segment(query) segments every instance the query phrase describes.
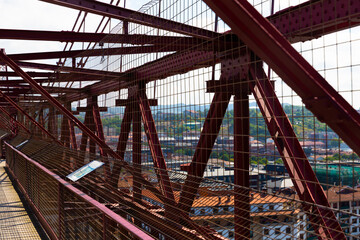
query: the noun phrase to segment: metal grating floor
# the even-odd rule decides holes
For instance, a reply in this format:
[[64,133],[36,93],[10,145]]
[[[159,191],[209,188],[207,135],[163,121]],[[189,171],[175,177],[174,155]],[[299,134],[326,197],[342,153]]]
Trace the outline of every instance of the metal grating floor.
[[0,160],[0,240],[11,239],[41,239],[38,233],[20,199],[19,196],[14,188],[10,179],[4,168],[5,166],[5,161]]

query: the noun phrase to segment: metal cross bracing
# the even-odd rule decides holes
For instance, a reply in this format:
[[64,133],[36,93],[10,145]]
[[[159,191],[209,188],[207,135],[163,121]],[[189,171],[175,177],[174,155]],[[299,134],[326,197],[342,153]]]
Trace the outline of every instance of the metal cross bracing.
[[[144,14],[120,7],[98,1],[79,1],[45,0],[48,2],[84,11],[84,23],[87,12],[124,21],[122,34],[0,30],[0,38],[76,42],[95,42],[93,49],[52,52],[0,55],[0,62],[14,70],[0,72],[0,76],[10,77],[2,86],[3,106],[20,114],[11,123],[4,119],[7,129],[18,120],[18,125],[40,138],[54,139],[63,145],[57,154],[61,157],[55,161],[47,149],[52,144],[30,150],[37,140],[33,140],[19,151],[10,145],[7,150],[23,156],[29,164],[39,163],[38,168],[51,175],[50,169],[62,178],[94,157],[106,162],[103,170],[73,185],[157,239],[197,238],[202,239],[244,238],[265,239],[317,237],[323,239],[340,239],[355,237],[356,226],[346,226],[346,221],[354,223],[357,209],[355,166],[356,154],[345,165],[352,164],[352,189],[342,190],[341,180],[337,190],[330,191],[332,182],[318,181],[316,165],[310,163],[305,142],[310,139],[316,145],[315,122],[313,138],[305,136],[306,115],[294,117],[294,109],[290,114],[285,112],[277,94],[280,77],[296,94],[280,95],[281,99],[300,97],[305,106],[321,121],[326,123],[326,136],[321,140],[325,145],[332,144],[327,137],[334,131],[355,153],[360,154],[360,117],[354,107],[358,107],[356,101],[349,103],[347,93],[356,99],[358,89],[353,85],[349,91],[336,91],[326,80],[326,73],[335,67],[321,69],[321,74],[308,63],[290,43],[309,41],[339,31],[355,31],[345,43],[356,49],[360,7],[356,0],[309,1],[284,9],[281,1],[278,2],[280,11],[265,18],[259,13],[277,1],[263,1],[259,4],[245,1],[204,1],[214,12],[199,0],[185,3],[166,1],[153,2]],[[99,224],[87,220],[86,208],[80,208],[76,201],[61,196],[64,192],[63,187],[59,187],[58,209],[75,209],[74,213],[58,212],[59,219],[58,230],[54,229],[49,219],[42,219],[53,238],[78,238],[83,225],[95,229]],[[254,172],[248,168],[254,156],[259,162],[260,156],[267,159],[281,158],[284,165],[283,178],[290,177],[297,194],[273,194],[258,178],[257,189],[251,186]],[[108,217],[104,217],[103,238],[124,233],[128,238],[134,230],[125,230]],[[49,214],[38,206],[32,192],[37,190],[26,185],[15,171],[21,185],[41,217]],[[61,65],[24,62],[25,60],[60,58]],[[350,52],[350,65],[336,64],[357,73],[358,60]],[[209,30],[214,24],[215,14],[224,21],[221,33]],[[263,61],[277,73],[275,87],[263,67]],[[270,153],[260,147],[263,137],[267,142],[272,137],[274,152]],[[340,219],[349,212],[342,198],[346,198],[354,214],[347,220]],[[213,163],[213,158],[219,151],[227,161]],[[273,180],[280,177],[266,169],[265,180]],[[252,99],[257,105],[256,113],[262,114],[263,120],[248,107]],[[23,72],[22,67],[47,70],[52,72]],[[335,202],[331,200],[335,193],[339,195],[336,204],[342,210],[334,215]],[[110,128],[115,129],[117,144],[110,142]],[[64,224],[68,218],[81,219],[81,224]],[[342,191],[351,191],[352,199],[341,196]],[[113,116],[118,116],[115,126],[107,124]],[[12,171],[18,168],[8,155]],[[189,106],[171,105],[174,100]],[[252,136],[257,139],[255,150],[251,142]],[[318,50],[314,48],[300,53],[306,56],[307,52]],[[334,150],[327,148],[323,151],[327,155]],[[302,123],[302,133],[298,131],[298,122]],[[274,215],[269,205],[280,212]],[[87,99],[87,107],[83,107],[82,99]],[[161,29],[161,35],[155,36],[156,29]],[[257,163],[259,177],[262,165]],[[338,155],[343,156],[338,143]],[[114,102],[125,111],[115,108]],[[82,130],[81,141],[76,140]],[[254,136],[254,118],[257,125]],[[335,42],[336,47],[345,42]],[[267,210],[256,212],[254,208]],[[108,233],[107,226],[114,229]],[[215,64],[213,71],[207,70]],[[290,188],[279,190],[294,191]]]

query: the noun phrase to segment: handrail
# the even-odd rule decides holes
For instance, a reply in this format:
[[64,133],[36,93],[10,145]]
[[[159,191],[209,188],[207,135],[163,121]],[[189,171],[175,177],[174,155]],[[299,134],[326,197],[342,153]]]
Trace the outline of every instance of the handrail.
[[[46,174],[54,179],[58,182],[59,186],[65,188],[74,194],[102,213],[104,218],[108,217],[107,218],[115,222],[132,234],[135,237],[139,239],[153,240],[153,238],[134,225],[129,222],[125,219],[106,207],[102,204],[80,190],[73,186],[68,182],[64,180],[58,175],[49,170],[45,167],[39,163],[35,161],[18,150],[13,146],[6,142],[4,144],[17,154],[24,158],[28,162],[32,164],[37,168]],[[108,221],[103,221],[104,227],[104,232],[106,229],[106,222]],[[24,189],[23,186],[20,187]],[[8,158],[7,161],[8,163]]]

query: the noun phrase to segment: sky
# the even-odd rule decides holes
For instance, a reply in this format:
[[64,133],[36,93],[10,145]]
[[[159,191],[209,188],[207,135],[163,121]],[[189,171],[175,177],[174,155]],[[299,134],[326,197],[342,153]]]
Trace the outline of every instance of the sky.
[[[37,0],[0,0],[0,29],[12,29],[35,30],[48,30],[57,31],[66,30],[70,31],[72,28],[79,11],[44,2]],[[19,53],[43,51],[54,51],[63,50],[64,44],[59,42],[39,41],[4,40],[0,40],[0,48],[5,48],[5,50],[8,54]],[[99,17],[92,15],[87,20],[85,31],[91,31],[97,25],[95,24]],[[147,0],[128,1],[126,7],[131,9],[138,10]],[[101,0],[109,4],[110,0]],[[121,0],[121,7],[123,5],[124,0]]]

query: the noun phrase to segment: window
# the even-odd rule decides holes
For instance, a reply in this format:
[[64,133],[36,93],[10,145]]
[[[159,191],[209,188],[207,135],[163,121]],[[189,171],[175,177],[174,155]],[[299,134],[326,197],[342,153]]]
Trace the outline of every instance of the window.
[[264,235],[269,235],[269,229],[265,228],[264,231]]
[[269,210],[274,210],[274,205],[270,205],[269,208]]
[[275,228],[275,234],[277,235],[281,234],[280,228]]
[[300,239],[303,240],[304,238],[304,234],[300,234]]
[[355,218],[356,219],[352,219],[352,224],[356,224],[357,223],[357,219]]
[[286,228],[286,233],[290,234],[291,232],[291,228],[289,227]]

